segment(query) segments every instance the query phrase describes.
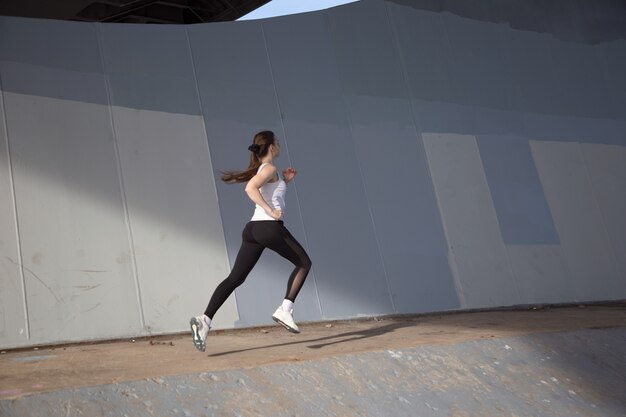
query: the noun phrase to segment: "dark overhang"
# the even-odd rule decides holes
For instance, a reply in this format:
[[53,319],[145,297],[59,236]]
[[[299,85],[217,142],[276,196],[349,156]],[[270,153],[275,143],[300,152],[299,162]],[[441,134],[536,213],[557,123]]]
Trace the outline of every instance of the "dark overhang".
[[0,15],[93,22],[143,23],[164,24],[187,24],[208,22],[233,21],[247,14],[271,0],[94,0],[5,0],[0,3]]

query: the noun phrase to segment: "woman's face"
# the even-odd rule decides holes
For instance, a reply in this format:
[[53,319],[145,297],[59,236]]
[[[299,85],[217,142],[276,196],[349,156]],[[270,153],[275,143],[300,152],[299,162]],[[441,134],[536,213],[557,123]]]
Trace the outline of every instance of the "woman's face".
[[274,144],[272,145],[273,147],[273,154],[275,158],[279,157],[280,155],[280,144],[278,139],[276,137]]

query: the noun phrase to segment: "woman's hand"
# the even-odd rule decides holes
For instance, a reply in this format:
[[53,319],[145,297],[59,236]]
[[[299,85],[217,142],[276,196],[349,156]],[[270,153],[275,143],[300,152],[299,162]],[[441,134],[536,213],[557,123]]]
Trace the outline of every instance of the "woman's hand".
[[270,215],[273,219],[278,220],[282,217],[282,213],[281,210],[280,210],[273,208],[268,212],[266,211],[268,215]]
[[288,183],[294,179],[297,173],[297,172],[293,167],[289,167],[289,168],[283,170],[282,172],[285,183]]

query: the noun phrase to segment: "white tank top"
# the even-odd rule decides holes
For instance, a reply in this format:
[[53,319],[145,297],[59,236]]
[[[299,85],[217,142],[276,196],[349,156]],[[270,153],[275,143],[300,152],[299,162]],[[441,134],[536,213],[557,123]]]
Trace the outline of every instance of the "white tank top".
[[[285,203],[284,198],[286,191],[286,183],[280,178],[279,181],[271,183],[267,181],[259,190],[262,196],[269,206],[281,211],[282,214],[279,220],[283,219],[285,211]],[[270,220],[278,220],[273,218],[268,214],[265,211],[262,207],[255,203],[255,210],[251,221]],[[257,170],[257,174],[262,170],[267,163],[263,163]]]

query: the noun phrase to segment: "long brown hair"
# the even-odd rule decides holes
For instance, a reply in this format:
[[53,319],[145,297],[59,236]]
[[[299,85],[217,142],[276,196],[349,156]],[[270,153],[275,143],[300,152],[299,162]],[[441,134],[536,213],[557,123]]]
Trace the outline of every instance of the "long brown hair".
[[275,134],[271,131],[262,131],[255,134],[252,145],[249,146],[250,156],[250,161],[246,170],[240,171],[222,171],[221,179],[225,182],[230,184],[234,183],[247,182],[255,175],[261,163],[261,159],[269,152],[270,145],[275,144]]

